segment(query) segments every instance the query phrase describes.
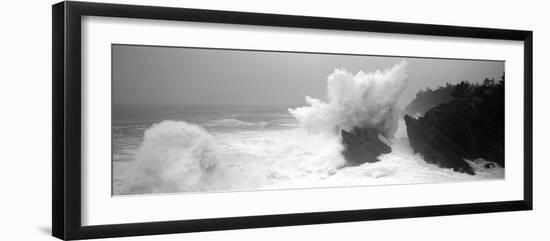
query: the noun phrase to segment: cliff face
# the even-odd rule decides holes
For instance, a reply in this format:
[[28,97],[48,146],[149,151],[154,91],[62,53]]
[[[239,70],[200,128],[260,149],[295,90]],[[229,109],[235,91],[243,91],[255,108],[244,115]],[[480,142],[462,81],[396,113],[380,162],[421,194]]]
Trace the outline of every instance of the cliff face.
[[410,144],[414,151],[421,154],[427,162],[436,164],[445,168],[451,168],[456,171],[474,175],[473,169],[462,159],[472,159],[481,158],[504,166],[504,82],[495,83],[487,80],[483,85],[472,85],[464,82],[458,85],[456,90],[453,94],[454,100],[431,109],[422,117],[415,119],[408,115],[404,117]]
[[391,152],[391,147],[379,139],[379,134],[375,129],[367,128],[359,128],[355,127],[350,133],[344,130],[341,132],[344,149],[343,153],[347,166],[356,166],[367,162],[370,163],[379,161],[378,156]]
[[451,168],[456,171],[467,173],[473,175],[475,174],[473,170],[463,159],[465,155],[465,150],[458,145],[451,139],[435,127],[427,123],[427,121],[415,119],[406,114],[405,119],[410,144],[415,153],[420,153],[426,162],[438,165],[443,168]]

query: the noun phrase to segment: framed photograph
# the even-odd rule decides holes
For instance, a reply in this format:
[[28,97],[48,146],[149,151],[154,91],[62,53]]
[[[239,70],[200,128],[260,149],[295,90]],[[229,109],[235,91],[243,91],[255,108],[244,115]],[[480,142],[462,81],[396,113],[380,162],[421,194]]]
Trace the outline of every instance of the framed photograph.
[[532,210],[532,32],[528,31],[238,12],[66,1],[53,6],[53,235],[61,239],[80,239],[298,225],[525,210]]

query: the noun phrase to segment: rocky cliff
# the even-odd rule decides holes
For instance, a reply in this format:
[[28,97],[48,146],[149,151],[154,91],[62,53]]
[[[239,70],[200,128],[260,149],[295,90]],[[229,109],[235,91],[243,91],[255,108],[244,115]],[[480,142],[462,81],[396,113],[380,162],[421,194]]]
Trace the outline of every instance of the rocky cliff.
[[491,80],[486,80],[483,84],[475,85],[465,82],[460,83],[453,93],[454,99],[447,103],[439,105],[426,112],[424,116],[416,119],[408,115],[404,117],[407,128],[407,133],[411,147],[416,153],[420,153],[428,163],[433,163],[445,168],[451,168],[456,171],[474,175],[472,168],[463,160],[481,158],[504,166],[504,78],[498,84]]

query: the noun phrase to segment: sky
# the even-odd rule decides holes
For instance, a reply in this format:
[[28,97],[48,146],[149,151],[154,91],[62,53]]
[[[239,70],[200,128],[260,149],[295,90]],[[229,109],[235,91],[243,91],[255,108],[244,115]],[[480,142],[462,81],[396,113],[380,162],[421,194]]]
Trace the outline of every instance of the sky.
[[368,56],[257,51],[188,48],[179,47],[112,45],[112,83],[113,105],[118,106],[195,106],[199,105],[214,106],[252,106],[297,107],[305,105],[305,95],[326,101],[327,77],[337,68],[342,68],[354,74],[359,71],[368,72],[391,67],[405,58],[408,63],[409,78],[407,86],[398,102],[398,106],[403,108],[412,101],[419,90],[467,80],[471,82],[480,82],[487,77],[499,80],[504,71],[504,61],[438,59],[424,58]]

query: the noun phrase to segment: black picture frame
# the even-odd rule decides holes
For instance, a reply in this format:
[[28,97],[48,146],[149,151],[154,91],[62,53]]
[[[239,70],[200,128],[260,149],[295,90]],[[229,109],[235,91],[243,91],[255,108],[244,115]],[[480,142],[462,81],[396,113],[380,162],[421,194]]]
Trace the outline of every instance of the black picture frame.
[[[176,233],[299,225],[436,216],[526,210],[532,210],[533,199],[532,184],[532,75],[533,32],[529,31],[391,22],[269,14],[130,5],[111,4],[69,1],[58,3],[52,6],[52,60],[53,64],[52,77],[53,102],[52,149],[52,235],[65,240]],[[203,22],[319,29],[440,36],[522,41],[524,45],[524,188],[523,199],[498,202],[470,203],[448,205],[339,211],[238,217],[122,224],[91,226],[82,226],[81,221],[81,132],[81,20],[82,16],[95,16]]]

